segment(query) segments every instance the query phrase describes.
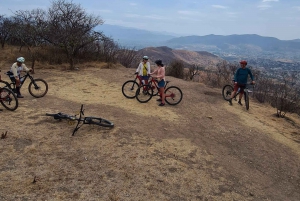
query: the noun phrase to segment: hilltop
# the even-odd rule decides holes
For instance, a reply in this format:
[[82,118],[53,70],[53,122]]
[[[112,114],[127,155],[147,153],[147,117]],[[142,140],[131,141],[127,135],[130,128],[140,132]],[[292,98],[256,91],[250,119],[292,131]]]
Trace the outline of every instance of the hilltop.
[[[237,104],[230,106],[222,98],[220,89],[207,87],[201,83],[189,82],[171,77],[167,77],[171,84],[181,87],[184,96],[182,102],[176,106],[158,107],[155,98],[146,104],[142,104],[133,99],[126,99],[121,92],[121,86],[125,81],[133,78],[134,69],[127,69],[121,66],[115,66],[110,69],[105,68],[105,63],[93,63],[78,65],[78,71],[65,71],[64,65],[52,66],[37,63],[35,78],[44,78],[49,83],[49,93],[39,100],[31,97],[26,88],[22,89],[25,98],[20,100],[20,107],[14,112],[4,111],[0,113],[1,119],[0,133],[8,131],[7,138],[0,140],[1,153],[0,166],[0,200],[21,200],[25,199],[40,200],[238,200],[270,200],[275,201],[288,200],[295,201],[300,199],[299,187],[300,183],[299,161],[300,153],[299,116],[288,114],[289,119],[277,118],[273,116],[275,112],[273,108],[257,103],[251,99],[249,112]],[[62,112],[70,114],[77,113],[81,104],[84,104],[86,116],[99,116],[112,121],[116,126],[112,129],[98,128],[94,126],[85,125],[72,137],[72,131],[75,125],[69,125],[65,122],[60,122],[45,116],[46,112]],[[8,62],[1,66],[9,66]],[[33,183],[35,177],[37,182]],[[2,73],[2,78],[6,78]]]
[[183,50],[173,49],[166,46],[161,46],[159,47],[147,47],[140,50],[138,52],[139,55],[145,55],[149,56],[150,59],[154,60],[159,59],[163,59],[164,63],[168,64],[169,63],[174,60],[180,60],[184,62],[185,64],[189,65],[196,64],[202,66],[210,67],[211,66],[216,66],[216,65],[224,60],[217,56],[208,52],[204,51],[195,51]]

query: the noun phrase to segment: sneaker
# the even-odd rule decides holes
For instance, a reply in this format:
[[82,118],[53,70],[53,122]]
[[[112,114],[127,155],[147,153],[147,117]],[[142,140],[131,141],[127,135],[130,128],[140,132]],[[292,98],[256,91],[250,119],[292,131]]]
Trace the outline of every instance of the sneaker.
[[25,97],[20,94],[19,95],[18,93],[17,98],[23,98]]
[[238,101],[238,104],[242,106],[243,104],[242,105],[241,101]]
[[166,104],[164,103],[160,103],[159,106],[164,106]]
[[156,101],[161,101],[161,99],[157,99]]
[[232,99],[229,99],[228,101],[230,106],[231,104],[232,106]]

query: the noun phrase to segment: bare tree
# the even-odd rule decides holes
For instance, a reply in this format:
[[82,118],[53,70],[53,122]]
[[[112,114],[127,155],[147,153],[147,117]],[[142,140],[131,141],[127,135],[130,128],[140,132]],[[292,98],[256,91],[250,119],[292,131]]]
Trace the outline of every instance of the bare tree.
[[36,10],[28,11],[18,11],[16,12],[14,17],[12,18],[14,19],[12,25],[10,29],[10,33],[12,34],[12,37],[14,37],[21,42],[20,51],[23,45],[24,46],[25,46],[30,54],[32,63],[31,67],[34,71],[34,66],[36,59],[36,54],[38,50],[38,46],[39,47],[46,42],[43,38],[44,32],[47,26],[45,16],[46,12],[40,9],[34,9]]
[[118,56],[118,61],[124,66],[127,68],[128,68],[132,67],[133,63],[137,58],[137,52],[134,48],[130,49],[126,47],[121,47],[118,52],[117,58]]
[[0,15],[0,41],[2,49],[3,49],[6,42],[10,37],[11,33],[10,35],[10,30],[12,23],[10,18],[7,18],[3,16],[5,15]]
[[297,81],[299,78],[299,72],[294,72],[290,73],[286,72],[282,72],[281,74],[282,80],[280,83],[276,84],[273,90],[273,104],[275,108],[276,106],[277,112],[277,116],[280,117],[285,117],[286,112],[294,112],[299,109],[299,103],[300,99],[299,90],[297,86],[296,88]]
[[69,61],[70,67],[72,69],[74,69],[74,60],[81,49],[89,44],[93,43],[102,39],[103,34],[92,30],[97,26],[103,24],[103,20],[98,16],[88,15],[83,8],[79,5],[63,0],[52,1],[52,7],[48,11],[48,25],[47,29],[46,40],[52,44],[63,49]]

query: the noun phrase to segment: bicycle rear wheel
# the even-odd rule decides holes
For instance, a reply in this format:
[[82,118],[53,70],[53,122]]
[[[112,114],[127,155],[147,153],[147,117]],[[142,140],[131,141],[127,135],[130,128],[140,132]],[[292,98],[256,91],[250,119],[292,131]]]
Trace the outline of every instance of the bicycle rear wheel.
[[244,90],[244,96],[245,102],[246,110],[249,110],[249,94],[247,90]]
[[114,124],[110,121],[102,118],[94,117],[85,117],[84,120],[84,122],[82,123],[87,124],[93,124],[105,127],[114,127]]
[[165,91],[165,100],[168,104],[172,105],[176,105],[180,103],[182,99],[183,95],[181,89],[175,86],[172,86],[168,87]]
[[232,93],[234,90],[233,86],[229,85],[225,85],[222,90],[222,94],[224,99],[227,101],[229,101]]
[[17,109],[18,107],[18,100],[14,92],[11,90],[7,88],[0,88],[0,103],[8,110],[13,111]]
[[136,81],[132,80],[128,80],[130,81],[126,81],[122,86],[122,91],[123,95],[127,98],[131,98],[129,99],[135,98],[136,94],[136,90],[139,86],[139,85]]
[[40,98],[46,95],[46,94],[48,90],[48,85],[46,81],[42,79],[35,79],[31,82],[30,83],[28,87],[29,92],[32,96],[36,98]]
[[151,86],[151,85],[146,84],[148,85],[143,85],[139,87],[136,91],[136,99],[141,103],[145,103],[147,102],[152,98],[153,94],[153,90]]

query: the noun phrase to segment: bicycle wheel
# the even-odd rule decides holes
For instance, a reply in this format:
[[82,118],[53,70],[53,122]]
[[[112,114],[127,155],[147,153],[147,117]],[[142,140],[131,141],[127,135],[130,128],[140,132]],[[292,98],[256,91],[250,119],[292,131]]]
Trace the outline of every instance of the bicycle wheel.
[[102,118],[94,117],[85,117],[84,120],[84,124],[93,124],[105,127],[114,127],[114,124],[110,121]]
[[8,110],[13,111],[17,109],[18,107],[18,100],[14,92],[7,88],[0,88],[0,103]]
[[139,87],[136,91],[136,99],[141,103],[145,103],[147,102],[152,98],[153,94],[153,88],[152,90],[151,85],[143,85]]
[[225,85],[222,90],[222,94],[224,99],[227,101],[229,101],[232,93],[234,90],[233,86],[229,85]]
[[127,98],[131,98],[129,99],[135,98],[136,93],[136,89],[140,86],[139,85],[136,81],[132,80],[128,80],[130,81],[126,81],[122,86],[122,91],[123,95]]
[[246,109],[249,110],[249,94],[247,90],[244,90],[244,96]]
[[47,82],[42,79],[35,79],[31,82],[30,83],[28,87],[29,92],[33,97],[38,98],[45,96],[48,90],[48,86]]
[[172,105],[176,105],[180,103],[182,99],[183,95],[181,89],[175,86],[172,86],[168,87],[165,91],[165,100],[168,104]]

